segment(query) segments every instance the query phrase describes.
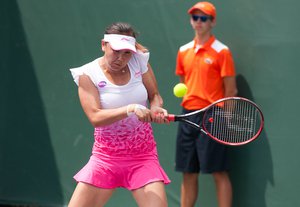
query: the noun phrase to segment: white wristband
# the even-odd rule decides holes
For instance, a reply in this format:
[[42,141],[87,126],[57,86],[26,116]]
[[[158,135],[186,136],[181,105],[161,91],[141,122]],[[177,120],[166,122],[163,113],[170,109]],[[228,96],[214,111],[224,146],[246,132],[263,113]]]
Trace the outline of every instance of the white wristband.
[[135,112],[139,109],[145,109],[147,108],[143,105],[137,104],[135,104],[134,111]]
[[133,104],[129,104],[129,106],[128,104],[126,109],[127,115],[128,117],[135,114],[133,113],[135,112],[129,112],[129,107]]
[[127,112],[127,116],[131,116],[135,114],[138,109],[146,109],[146,107],[142,105],[138,104],[135,104],[134,109],[134,110],[130,112],[129,109],[129,107],[132,105],[130,104],[128,105],[127,106],[127,110],[126,108]]

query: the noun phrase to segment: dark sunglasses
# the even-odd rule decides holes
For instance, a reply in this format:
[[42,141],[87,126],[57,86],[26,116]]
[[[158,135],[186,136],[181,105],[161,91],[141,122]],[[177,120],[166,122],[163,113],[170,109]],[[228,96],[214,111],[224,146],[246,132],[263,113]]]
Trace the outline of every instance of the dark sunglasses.
[[206,22],[208,20],[212,20],[212,17],[210,16],[206,16],[192,15],[193,22],[194,21],[198,21],[200,18],[201,22]]

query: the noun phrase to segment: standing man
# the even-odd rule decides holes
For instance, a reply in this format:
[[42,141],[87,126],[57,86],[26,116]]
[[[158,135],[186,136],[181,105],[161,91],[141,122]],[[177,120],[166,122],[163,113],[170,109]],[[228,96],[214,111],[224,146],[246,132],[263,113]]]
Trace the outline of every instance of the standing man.
[[[187,84],[188,90],[182,101],[183,113],[186,113],[204,108],[215,101],[221,98],[233,96],[237,94],[234,63],[231,53],[228,47],[216,39],[212,31],[216,24],[216,10],[213,4],[206,2],[198,2],[187,11],[190,16],[190,23],[195,32],[195,37],[192,41],[180,47],[177,57],[176,69],[176,73],[180,78],[180,82]],[[183,173],[183,179],[181,187],[181,207],[193,207],[196,203],[198,191],[198,177],[200,172],[212,174],[216,185],[216,191],[219,207],[230,207],[232,203],[232,188],[230,179],[228,173],[228,164],[226,152],[226,146],[218,143],[209,138],[198,130],[183,123],[179,123],[176,152],[176,171]],[[201,121],[202,117],[197,117],[196,123]]]

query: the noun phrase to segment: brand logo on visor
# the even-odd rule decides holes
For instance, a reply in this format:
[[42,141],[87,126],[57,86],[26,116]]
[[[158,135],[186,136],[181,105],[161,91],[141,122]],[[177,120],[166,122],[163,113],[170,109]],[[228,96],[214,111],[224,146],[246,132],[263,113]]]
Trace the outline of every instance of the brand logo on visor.
[[124,40],[129,42],[131,40],[127,38],[122,37],[124,38],[121,38],[121,40]]

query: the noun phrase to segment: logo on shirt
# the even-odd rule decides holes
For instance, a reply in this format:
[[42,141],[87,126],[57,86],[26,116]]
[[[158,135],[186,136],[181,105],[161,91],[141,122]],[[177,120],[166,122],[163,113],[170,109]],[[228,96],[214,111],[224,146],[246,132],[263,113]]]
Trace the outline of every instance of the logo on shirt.
[[98,87],[102,88],[106,86],[107,85],[106,81],[101,81],[98,83]]
[[135,71],[135,74],[134,75],[136,79],[138,77],[141,76],[141,71]]
[[205,58],[204,61],[205,63],[211,65],[213,62],[213,60],[209,58]]

